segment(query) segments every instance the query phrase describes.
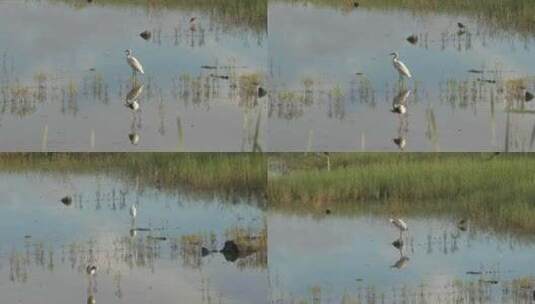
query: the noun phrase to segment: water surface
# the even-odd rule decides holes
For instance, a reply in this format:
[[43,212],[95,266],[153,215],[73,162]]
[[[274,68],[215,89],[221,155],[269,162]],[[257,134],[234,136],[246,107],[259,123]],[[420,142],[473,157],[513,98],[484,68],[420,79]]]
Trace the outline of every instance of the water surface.
[[273,303],[295,303],[301,301],[308,303],[530,303],[533,299],[535,273],[530,265],[535,251],[535,240],[516,235],[490,232],[469,223],[460,230],[456,218],[442,217],[404,217],[410,230],[403,236],[405,246],[400,250],[393,246],[392,242],[399,238],[399,232],[388,221],[387,217],[367,215],[289,215],[271,212],[268,217],[270,274],[272,290],[271,299]]
[[[268,115],[267,137],[269,149],[273,151],[480,151],[528,151],[533,149],[533,103],[523,101],[526,89],[532,92],[535,88],[531,77],[535,62],[532,55],[534,44],[532,35],[511,27],[504,28],[509,14],[495,14],[499,22],[459,10],[458,12],[416,11],[385,5],[380,8],[364,6],[351,9],[342,9],[336,5],[305,4],[301,2],[271,1],[268,8],[269,30],[269,67],[273,90]],[[389,53],[399,52],[401,59],[411,70],[413,79],[400,84]],[[396,96],[403,95],[405,88],[409,92],[403,102],[408,108],[407,114],[399,115],[391,112]],[[413,44],[405,39],[414,34],[419,39]],[[512,8],[504,4],[503,11],[513,13]],[[465,29],[460,32],[457,22],[464,23]]]
[[[0,212],[0,292],[4,303],[91,303],[92,298],[98,303],[176,303],[177,299],[191,303],[265,303],[268,296],[267,253],[264,246],[258,246],[246,255],[231,259],[217,252],[204,255],[201,250],[202,245],[209,250],[221,249],[225,241],[239,236],[250,238],[253,245],[266,238],[265,220],[258,200],[254,197],[237,195],[228,197],[204,193],[190,193],[186,191],[164,192],[138,183],[101,174],[38,174],[28,173],[2,173]],[[98,268],[95,276],[88,275],[85,268],[95,264]],[[68,207],[59,201],[66,194],[74,198]],[[137,215],[134,221],[128,213],[132,205],[137,206]]]
[[[267,35],[266,22],[256,11],[266,2],[258,1],[242,4],[238,1],[230,1],[229,5],[241,7],[241,15],[228,16],[219,14],[220,9],[184,0],[169,6],[155,4],[106,1],[95,1],[91,4],[68,1],[0,1],[0,53],[2,57],[0,65],[0,134],[2,151],[138,151],[251,151],[255,147],[262,147],[260,127],[265,121],[259,102],[252,92],[255,83],[263,81],[265,71]],[[131,49],[143,65],[146,74],[133,79],[130,67],[126,64],[125,49]],[[124,106],[129,92],[140,103],[140,111],[133,112]],[[139,36],[144,31],[150,31],[151,37],[146,40]],[[189,20],[196,17],[193,28]]]

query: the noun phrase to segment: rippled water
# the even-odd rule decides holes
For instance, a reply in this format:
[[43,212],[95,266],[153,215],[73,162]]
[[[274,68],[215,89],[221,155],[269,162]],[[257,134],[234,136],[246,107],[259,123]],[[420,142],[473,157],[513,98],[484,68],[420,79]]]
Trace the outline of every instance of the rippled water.
[[[265,122],[264,114],[254,93],[254,83],[263,83],[267,54],[267,32],[265,20],[247,22],[244,17],[251,5],[232,1],[235,5],[242,6],[242,16],[220,16],[217,8],[186,3],[182,6],[112,4],[108,1],[95,1],[91,4],[68,1],[0,1],[0,115],[0,151],[40,150],[83,151],[134,151],[138,150],[193,151],[252,151],[256,146],[262,148],[261,127]],[[132,79],[132,72],[126,62],[125,49],[131,49],[143,65],[146,74]],[[128,92],[138,96],[140,111],[134,113],[124,106]],[[139,35],[146,29],[152,35],[147,41]],[[188,21],[195,16],[194,27]],[[262,1],[255,1],[256,6],[262,6]]]
[[358,215],[347,216],[334,215],[304,216],[270,213],[268,220],[269,242],[269,260],[272,290],[271,298],[273,303],[297,303],[302,300],[311,303],[527,303],[534,300],[533,295],[535,288],[535,273],[530,265],[535,251],[535,240],[513,235],[496,234],[467,223],[461,230],[457,224],[458,219],[409,217],[405,219],[410,230],[403,236],[404,246],[400,251],[391,243],[399,238],[399,232],[383,217]]
[[[202,245],[209,250],[220,250],[226,240],[234,239],[239,235],[251,239],[252,245],[266,238],[265,219],[256,199],[249,197],[222,198],[206,194],[192,194],[179,190],[174,193],[166,193],[150,187],[140,187],[138,183],[103,175],[56,174],[48,175],[30,173],[2,174],[0,212],[0,292],[3,303],[90,303],[93,298],[98,303],[176,303],[177,299],[190,303],[264,303],[268,297],[267,254],[264,246],[256,246],[252,251],[234,258],[215,252],[205,255],[201,250]],[[66,194],[73,196],[72,202],[68,207],[59,201]],[[132,205],[137,206],[137,216],[133,221],[128,211]],[[88,275],[85,268],[91,265],[97,266],[96,275]]]
[[[387,5],[383,9],[364,6],[352,9],[341,9],[337,6],[291,3],[284,1],[270,1],[268,6],[270,58],[269,65],[273,91],[268,113],[269,119],[267,134],[269,148],[273,151],[359,151],[363,150],[374,151],[525,151],[532,150],[535,126],[532,115],[533,104],[524,100],[525,90],[532,92],[535,88],[531,76],[535,62],[532,55],[534,41],[531,35],[503,28],[500,22],[490,22],[483,17],[461,11],[457,13],[419,12]],[[395,51],[399,52],[400,58],[411,70],[414,78],[400,85],[389,54]],[[390,112],[396,96],[405,95],[404,88],[409,91],[404,102],[408,110],[406,114],[400,115]],[[413,45],[405,39],[414,34],[419,39]],[[465,30],[459,33],[458,22],[465,24]],[[498,18],[511,16],[497,13]]]

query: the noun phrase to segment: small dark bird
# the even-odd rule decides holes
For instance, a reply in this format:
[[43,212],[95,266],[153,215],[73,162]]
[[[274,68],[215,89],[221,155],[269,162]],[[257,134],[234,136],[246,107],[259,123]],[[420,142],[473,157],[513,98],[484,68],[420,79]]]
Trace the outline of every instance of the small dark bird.
[[61,201],[65,206],[70,206],[72,203],[72,198],[70,196],[66,196],[62,198]]
[[331,210],[330,209],[326,209],[325,212],[325,214],[329,215],[330,213],[331,215]]
[[150,31],[146,30],[141,33],[140,34],[140,35],[143,39],[148,40],[151,38],[152,34]]
[[92,0],[87,0],[88,3],[92,3],[94,1]]
[[359,2],[355,2],[357,1],[353,2],[353,6],[354,8],[358,8],[359,6]]
[[407,39],[408,42],[414,45],[415,44],[418,42],[418,36],[417,36],[413,34],[414,35],[410,35]]
[[465,25],[463,23],[459,22],[457,24],[460,30],[461,29],[465,29]]
[[526,91],[525,96],[525,101],[528,102],[532,100],[535,96],[533,94],[528,91]]
[[195,21],[196,19],[196,17],[192,17],[189,21],[191,23]]

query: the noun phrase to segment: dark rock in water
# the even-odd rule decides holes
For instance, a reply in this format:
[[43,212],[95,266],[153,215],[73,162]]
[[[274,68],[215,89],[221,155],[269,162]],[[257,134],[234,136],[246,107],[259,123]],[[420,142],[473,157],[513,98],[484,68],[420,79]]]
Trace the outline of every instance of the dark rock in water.
[[151,38],[152,34],[150,31],[146,30],[144,32],[140,33],[140,35],[143,39],[148,40]]
[[72,203],[72,198],[70,196],[66,196],[62,198],[61,201],[65,206],[70,206]]
[[210,254],[210,250],[209,250],[205,247],[201,247],[201,256],[204,257]]
[[267,95],[267,90],[263,89],[265,88],[259,87],[258,90],[258,98],[261,98]]
[[463,23],[459,22],[457,24],[460,29],[464,29],[465,27],[465,25]]
[[354,2],[353,5],[354,8],[358,8],[360,4],[358,3],[360,2]]
[[[87,300],[87,304],[96,304],[96,302],[95,298],[91,295],[90,295]],[[90,1],[92,0],[87,0]]]
[[525,97],[525,101],[528,102],[532,100],[535,96],[531,93],[527,91],[526,90]]
[[479,280],[483,283],[492,284],[497,284],[500,282],[496,280]]
[[407,40],[408,42],[412,44],[416,44],[418,41],[418,37],[416,35],[412,35],[408,37]]
[[325,212],[327,215],[330,214],[331,214],[331,210],[330,209],[326,209]]
[[399,239],[395,240],[392,244],[395,248],[399,249],[403,247],[404,244],[402,239]]
[[230,240],[225,242],[223,249],[221,249],[220,253],[222,253],[227,261],[233,262],[237,260],[239,256],[239,249],[237,245],[234,241]]
[[94,1],[92,0],[87,0],[88,3],[92,3]]

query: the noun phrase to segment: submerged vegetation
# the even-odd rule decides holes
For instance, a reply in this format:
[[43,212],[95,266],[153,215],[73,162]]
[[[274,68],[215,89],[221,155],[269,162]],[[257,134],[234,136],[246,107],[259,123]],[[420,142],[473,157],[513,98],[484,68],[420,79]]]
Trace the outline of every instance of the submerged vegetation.
[[0,155],[0,171],[19,172],[34,171],[46,173],[107,173],[139,179],[143,183],[160,188],[175,189],[183,187],[193,190],[206,191],[243,192],[262,192],[265,186],[266,178],[265,162],[263,155],[253,154],[192,153],[53,153],[9,153]]
[[[270,156],[270,175],[267,189],[270,207],[275,210],[293,213],[318,213],[330,208],[335,213],[346,214],[350,212],[374,212],[387,214],[436,215],[450,215],[463,216],[475,219],[481,224],[491,224],[494,229],[524,232],[535,232],[535,204],[532,200],[535,196],[535,157],[528,154],[459,154],[455,153],[427,154],[396,154],[364,153],[350,154],[340,153],[327,156],[323,154],[283,154]],[[326,169],[329,160],[330,170]]]

